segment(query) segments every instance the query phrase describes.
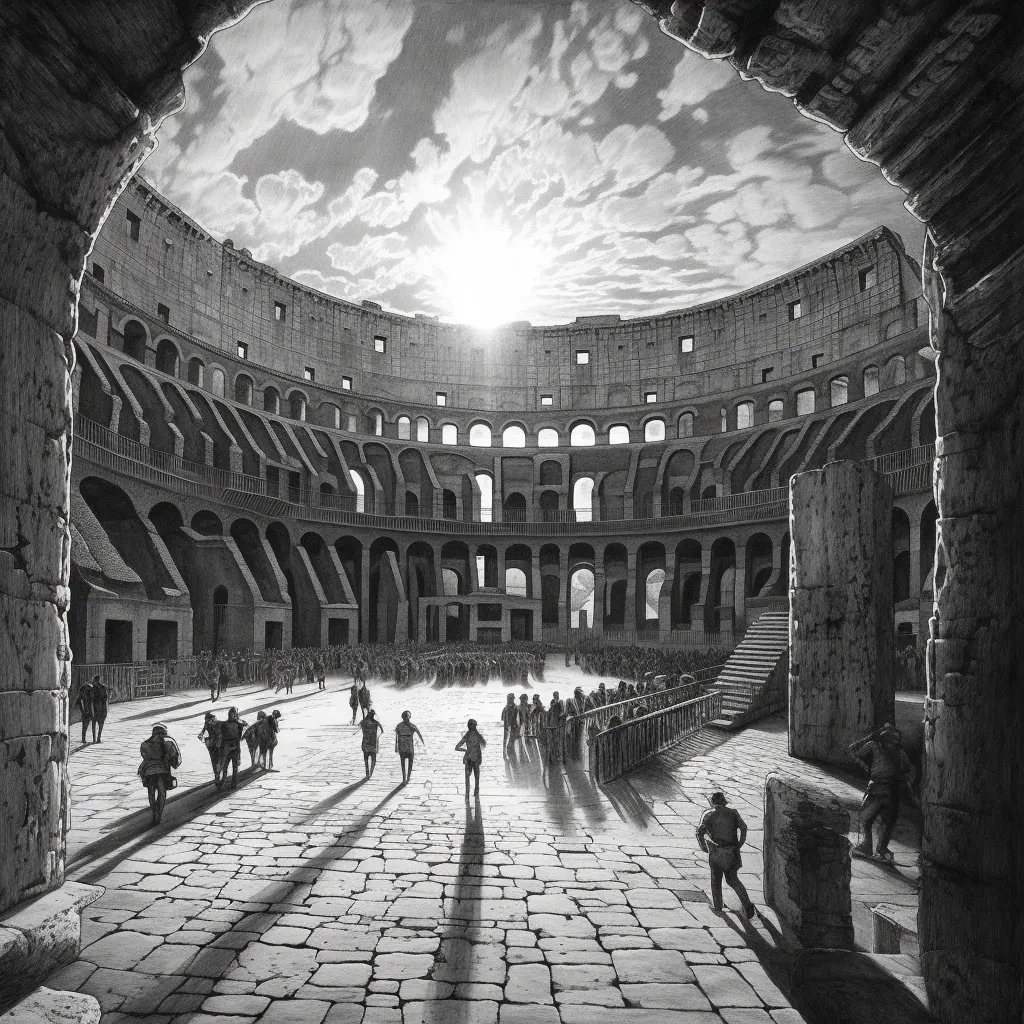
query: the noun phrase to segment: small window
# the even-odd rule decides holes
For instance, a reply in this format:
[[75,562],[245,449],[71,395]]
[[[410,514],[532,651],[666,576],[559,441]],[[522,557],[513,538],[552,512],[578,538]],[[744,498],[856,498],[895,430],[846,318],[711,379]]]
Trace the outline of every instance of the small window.
[[542,407],[549,407],[553,405],[553,395],[549,394],[543,394],[540,399]]
[[418,417],[416,423],[416,438],[418,442],[429,442],[429,421],[424,417]]
[[94,261],[92,269],[92,275],[99,283],[103,283],[105,279],[105,272],[103,267]]
[[802,315],[802,305],[800,300],[796,300],[788,303],[788,320],[793,321],[799,319]]
[[131,240],[138,241],[140,237],[141,218],[130,211],[126,211],[126,217],[129,236]]
[[694,337],[691,335],[681,335],[678,340],[679,342],[679,350],[681,354],[690,353],[693,351],[694,343]]
[[720,407],[720,432],[724,433],[728,431],[728,416],[726,407]]
[[442,407],[446,406],[447,398],[446,393],[442,392],[437,392],[435,396],[437,406]]
[[452,424],[443,424],[442,429],[441,442],[445,445],[458,445],[458,430],[456,426]]
[[657,403],[658,397],[656,390],[655,392],[645,392],[645,404],[653,404]]
[[775,368],[773,367],[767,367],[762,369],[761,374],[761,382],[764,383],[768,382],[770,380]]
[[342,376],[342,390],[352,390],[352,378],[349,376]]
[[610,428],[609,433],[609,444],[625,444],[630,442],[630,435],[628,427],[624,425],[615,425]]
[[858,275],[859,289],[861,292],[866,291],[874,287],[877,281],[877,274],[874,266],[870,266],[861,270]]
[[274,310],[275,320],[279,322],[284,322],[286,318],[286,312],[287,308],[285,304],[274,300]]
[[490,428],[487,424],[477,423],[471,426],[469,434],[469,445],[476,447],[490,447],[492,443],[492,433]]
[[374,336],[374,352],[382,354],[386,353],[387,339],[385,336]]
[[657,442],[665,440],[665,422],[661,419],[652,419],[645,424],[644,431],[644,440],[647,442]]
[[824,359],[824,353],[817,353],[812,356],[812,368],[819,368],[819,367]]
[[680,417],[678,423],[678,434],[680,438],[693,436],[695,418],[693,412],[684,412]]
[[411,419],[407,416],[403,415],[398,418],[397,423],[398,438],[402,440],[409,440],[411,436]]
[[830,405],[834,407],[847,404],[848,400],[848,396],[849,382],[847,376],[841,376],[832,380],[830,384]]
[[237,343],[237,355],[239,359],[246,360],[248,359],[248,345],[245,343]]
[[784,403],[780,400],[774,400],[769,403],[768,410],[768,421],[772,422],[783,419],[784,414]]
[[754,416],[754,408],[753,403],[745,402],[736,406],[736,425],[738,430],[748,429],[753,426]]
[[576,350],[576,365],[585,365],[590,363],[590,354],[589,350]]
[[526,432],[521,426],[515,425],[504,428],[502,436],[502,446],[506,448],[522,448],[526,447]]
[[383,427],[383,417],[381,413],[376,412],[372,414],[373,430],[373,434],[379,437],[384,435]]
[[557,431],[553,428],[543,428],[538,433],[538,447],[558,447],[559,443],[559,436]]
[[305,380],[311,382],[315,382],[315,369],[311,367],[304,367],[303,376]]
[[157,309],[157,315],[165,324],[169,324],[170,311],[168,306],[158,302]]
[[347,414],[347,424],[346,428],[349,433],[357,433],[357,418],[355,414]]
[[572,427],[570,434],[570,445],[575,447],[592,446],[596,443],[596,438],[594,429],[590,424],[580,423]]
[[878,367],[873,365],[865,368],[863,372],[863,388],[865,397],[870,397],[878,394],[880,385],[880,373]]
[[814,412],[815,408],[815,391],[812,389],[806,389],[796,393],[796,410],[798,416],[808,415]]

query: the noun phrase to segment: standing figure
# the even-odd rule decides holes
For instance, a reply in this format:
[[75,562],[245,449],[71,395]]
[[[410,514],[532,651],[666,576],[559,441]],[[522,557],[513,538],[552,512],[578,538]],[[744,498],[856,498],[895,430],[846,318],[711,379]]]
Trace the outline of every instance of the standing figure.
[[227,781],[227,767],[231,764],[232,772],[231,789],[237,789],[237,775],[239,767],[241,740],[246,724],[238,718],[237,708],[231,707],[228,712],[227,720],[221,724],[221,782]]
[[514,694],[508,693],[506,704],[501,713],[501,720],[504,732],[503,739],[503,748],[506,756],[514,749],[520,735],[519,716],[519,711],[516,705]]
[[319,690],[326,690],[326,668],[325,661],[323,656],[318,656],[315,661],[315,674]]
[[356,721],[356,714],[360,703],[359,698],[360,684],[358,681],[354,681],[350,689],[349,703],[352,713],[352,719],[351,724],[354,725]]
[[279,724],[281,712],[275,708],[269,716],[263,716],[261,721],[257,722],[255,733],[258,747],[258,756],[261,767],[265,769],[272,770],[274,766],[273,757],[274,750],[278,744]]
[[258,711],[255,722],[251,725],[247,726],[242,735],[242,739],[246,742],[251,761],[251,767],[255,767],[257,753],[259,740],[258,735],[260,724],[267,717],[264,711]]
[[[905,781],[912,786],[915,772],[901,746],[901,732],[891,723],[885,723],[882,727],[847,747],[848,754],[869,773],[869,780],[860,811],[861,842],[852,850],[854,856],[892,862],[893,857],[888,845],[898,817],[901,784]],[[873,852],[873,824],[880,817],[882,825],[877,846]]]
[[564,743],[565,709],[557,691],[553,694],[549,708],[545,714],[544,727],[547,763],[550,765],[565,764]]
[[541,701],[540,695],[535,693],[533,696],[531,706],[531,728],[533,737],[537,740],[539,745],[544,744],[544,730],[543,726],[545,717],[545,710]]
[[180,751],[176,743],[167,733],[166,725],[159,723],[153,726],[151,736],[140,745],[140,754],[142,758],[138,773],[147,790],[154,825],[160,823],[166,799],[166,790],[175,788],[177,783],[171,770],[180,766],[181,760]]
[[583,731],[583,717],[585,710],[586,698],[582,687],[576,686],[573,695],[566,703],[567,735],[567,754],[575,760],[580,756]]
[[517,708],[519,719],[519,728],[525,744],[525,740],[531,738],[532,734],[531,729],[531,722],[532,716],[527,693],[521,693]]
[[469,785],[471,773],[474,779],[474,796],[479,795],[479,777],[482,758],[482,748],[486,746],[486,740],[477,730],[477,721],[471,718],[467,724],[467,731],[456,745],[456,751],[465,751],[463,760],[465,768],[466,800],[469,800]]
[[725,795],[720,791],[712,794],[710,798],[711,808],[703,813],[696,835],[701,850],[708,853],[711,874],[712,908],[717,914],[723,911],[722,885],[723,877],[739,896],[745,916],[750,920],[758,913],[738,876],[738,871],[742,864],[740,849],[746,840],[747,826],[735,809],[728,807]]
[[361,730],[362,734],[361,747],[364,759],[365,774],[368,779],[375,769],[378,748],[379,735],[384,731],[382,725],[377,721],[375,713],[371,708],[361,722]]
[[93,692],[93,708],[92,731],[94,742],[102,742],[102,731],[108,711],[109,694],[106,686],[100,680],[99,675],[95,675],[92,682]]
[[414,755],[414,743],[415,737],[419,738],[421,745],[425,746],[425,742],[419,730],[411,721],[411,713],[407,710],[402,713],[401,721],[396,727],[395,731],[396,737],[395,746],[396,752],[399,754],[403,785],[407,783],[411,777]]
[[88,742],[87,735],[87,730],[93,719],[94,690],[91,682],[85,682],[80,686],[76,704],[81,714],[82,736],[82,744],[84,745]]
[[219,789],[222,783],[221,774],[221,727],[223,723],[216,718],[213,712],[209,711],[205,715],[203,728],[197,738],[204,742],[208,750],[214,775],[215,786]]
[[369,714],[372,703],[370,692],[367,684],[364,679],[359,694],[359,705],[364,718]]

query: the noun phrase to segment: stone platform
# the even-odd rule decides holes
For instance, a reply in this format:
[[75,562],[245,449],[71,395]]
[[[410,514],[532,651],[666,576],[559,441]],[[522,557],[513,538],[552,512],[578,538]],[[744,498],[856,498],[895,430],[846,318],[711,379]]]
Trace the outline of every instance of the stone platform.
[[[196,691],[112,708],[103,743],[77,748],[71,758],[74,828],[69,841],[69,878],[107,887],[85,915],[80,959],[48,980],[49,987],[87,992],[101,1001],[104,1024],[422,1024],[795,1024],[803,1019],[784,995],[793,958],[772,914],[752,927],[740,918],[736,897],[727,889],[728,914],[719,918],[707,907],[708,872],[693,833],[710,791],[723,788],[751,827],[741,875],[760,905],[763,784],[767,772],[782,770],[831,787],[855,804],[860,793],[847,781],[787,757],[784,722],[774,718],[734,735],[703,733],[613,785],[597,788],[580,766],[546,771],[535,747],[503,759],[498,718],[507,691],[499,683],[467,689],[371,687],[385,731],[376,775],[365,781],[357,729],[350,725],[346,680],[330,679],[326,691],[303,685],[290,697],[254,687],[241,687],[215,706],[222,717],[230,703],[251,720],[259,709],[283,712],[275,772],[244,772],[237,791],[213,789],[207,753],[197,738],[209,701]],[[135,775],[139,745],[155,721],[164,721],[182,748],[184,761],[161,826],[152,829],[144,790]],[[895,870],[855,862],[854,888],[863,916],[857,941],[870,948],[869,901],[901,904],[914,899],[914,832],[901,820]],[[461,755],[452,749],[471,715],[487,739],[479,801],[465,798]],[[407,707],[427,739],[410,784],[402,788],[392,729]],[[541,697],[597,682],[550,659]]]

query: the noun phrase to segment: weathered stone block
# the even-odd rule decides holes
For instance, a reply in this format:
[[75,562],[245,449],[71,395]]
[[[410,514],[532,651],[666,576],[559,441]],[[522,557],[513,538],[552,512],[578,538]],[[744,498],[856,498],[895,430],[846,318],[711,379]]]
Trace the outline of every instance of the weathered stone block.
[[892,491],[883,477],[865,464],[838,461],[816,471],[795,475],[790,484],[791,565],[790,570],[790,751],[793,755],[838,764],[847,764],[846,746],[893,718],[895,711],[892,522]]
[[765,787],[763,878],[765,901],[805,947],[852,949],[854,940],[852,917],[850,843],[847,837],[851,816],[828,791],[794,779],[773,774],[768,776]]

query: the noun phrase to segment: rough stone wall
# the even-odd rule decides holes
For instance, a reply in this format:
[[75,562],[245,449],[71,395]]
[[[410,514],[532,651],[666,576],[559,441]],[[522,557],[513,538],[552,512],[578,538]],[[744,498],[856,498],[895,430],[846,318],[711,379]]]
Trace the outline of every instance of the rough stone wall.
[[795,779],[773,774],[766,778],[764,814],[764,894],[766,904],[773,909],[805,948],[854,949],[854,933],[852,917],[850,843],[847,837],[850,826],[850,815],[828,791]]
[[792,755],[840,765],[849,763],[846,747],[895,716],[892,524],[892,490],[881,475],[865,465],[843,461],[792,477],[790,485],[790,523],[791,541],[790,604],[789,750]]

